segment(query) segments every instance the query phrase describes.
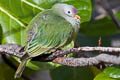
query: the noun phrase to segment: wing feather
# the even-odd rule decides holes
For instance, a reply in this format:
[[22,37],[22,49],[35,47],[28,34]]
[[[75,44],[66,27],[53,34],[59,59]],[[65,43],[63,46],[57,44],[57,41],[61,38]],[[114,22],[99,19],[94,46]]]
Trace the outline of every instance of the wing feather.
[[[39,55],[47,51],[51,51],[49,50],[59,48],[65,45],[72,35],[73,31],[72,25],[63,18],[59,16],[56,15],[56,14],[49,10],[50,11],[44,12],[43,12],[39,14],[33,19],[28,27],[28,35],[29,33],[28,37],[26,51],[30,57],[34,57]],[[31,33],[33,34],[30,34]]]

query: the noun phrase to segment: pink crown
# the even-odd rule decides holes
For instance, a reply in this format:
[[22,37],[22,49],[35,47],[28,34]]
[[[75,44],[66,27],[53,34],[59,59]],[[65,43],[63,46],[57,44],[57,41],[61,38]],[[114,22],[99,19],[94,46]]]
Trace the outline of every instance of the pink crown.
[[77,12],[76,8],[73,8],[73,11],[76,15],[77,13]]

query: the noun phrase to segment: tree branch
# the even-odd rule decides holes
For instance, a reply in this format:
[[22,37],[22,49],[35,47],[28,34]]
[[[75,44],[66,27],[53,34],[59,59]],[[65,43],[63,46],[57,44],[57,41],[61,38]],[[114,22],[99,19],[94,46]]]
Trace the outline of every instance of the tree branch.
[[25,54],[22,52],[20,52],[23,47],[19,45],[15,44],[7,44],[5,45],[0,45],[0,54],[7,54],[13,56],[15,56],[20,58]]
[[[102,54],[104,52],[106,52],[117,53],[115,54],[120,53],[120,48],[106,47],[80,47],[78,48],[73,48],[65,50],[58,50],[55,52],[51,54],[48,54],[40,55],[41,58],[36,59],[40,61],[41,61],[45,62],[44,61],[48,62],[49,61],[53,61],[53,62],[65,65],[72,66],[86,66],[99,64],[101,62],[116,64],[120,64],[120,56],[113,55],[107,54]],[[20,58],[24,55],[24,51],[22,51],[23,47],[15,44],[8,44],[4,45],[0,45],[0,52],[2,55],[4,51],[5,53],[3,54],[9,54],[13,56],[19,57]],[[94,57],[84,58],[75,58],[71,57],[73,58],[68,57],[66,58],[62,56],[69,54],[70,53],[81,54],[81,52],[88,52],[88,51],[92,52],[93,51],[98,51],[103,52],[100,54]],[[47,56],[44,56],[45,55]]]
[[116,65],[120,64],[120,55],[119,57],[111,55],[105,54],[101,54],[95,57],[87,58],[71,58],[59,57],[53,60],[53,62],[60,64],[63,64],[64,65],[77,67],[78,66],[85,66],[96,65],[102,62],[116,64]]
[[119,53],[120,52],[120,48],[104,47],[81,47],[77,48],[73,48],[61,51],[59,51],[59,50],[55,52],[51,55],[46,58],[45,60],[52,60],[58,57],[63,56],[70,53],[76,53],[80,54],[82,52],[89,52],[98,51],[102,53],[103,52],[108,52],[115,53]]

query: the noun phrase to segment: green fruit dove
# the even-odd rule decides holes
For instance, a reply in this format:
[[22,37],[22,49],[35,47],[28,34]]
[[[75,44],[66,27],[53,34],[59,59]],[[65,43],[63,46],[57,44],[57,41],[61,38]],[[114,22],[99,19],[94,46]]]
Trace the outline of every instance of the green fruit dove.
[[51,9],[45,10],[41,12],[36,16],[33,19],[28,26],[27,31],[27,44],[26,44],[24,52],[25,52],[25,55],[22,57],[21,62],[16,72],[15,77],[16,78],[20,77],[21,76],[27,62],[30,61],[31,58],[34,57],[38,56],[46,52],[52,52],[58,49],[62,48],[67,45],[72,41],[76,39],[75,38],[77,34],[80,27],[80,16],[77,15],[77,11],[75,7],[71,5],[60,3],[56,3]]

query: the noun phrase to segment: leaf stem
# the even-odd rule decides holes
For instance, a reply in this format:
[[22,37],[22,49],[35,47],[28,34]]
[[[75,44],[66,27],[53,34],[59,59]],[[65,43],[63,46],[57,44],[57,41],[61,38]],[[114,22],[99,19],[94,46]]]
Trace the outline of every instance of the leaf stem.
[[25,27],[25,25],[16,18],[9,13],[1,7],[0,6],[0,11],[1,11],[7,15],[12,19],[14,20],[23,27]]
[[43,11],[45,9],[43,8],[42,8],[31,3],[25,0],[23,0],[21,1],[33,7]]

